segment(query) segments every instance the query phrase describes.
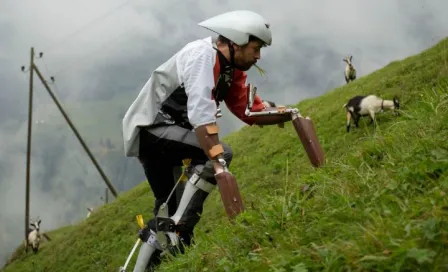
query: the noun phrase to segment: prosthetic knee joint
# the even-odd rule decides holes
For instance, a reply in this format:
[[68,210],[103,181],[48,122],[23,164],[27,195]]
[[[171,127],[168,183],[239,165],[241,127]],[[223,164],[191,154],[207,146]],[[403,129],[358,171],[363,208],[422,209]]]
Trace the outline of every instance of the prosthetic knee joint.
[[186,185],[177,210],[175,214],[171,218],[176,225],[185,225],[186,228],[193,228],[199,219],[197,216],[197,212],[202,213],[203,205],[204,202],[209,193],[214,189],[216,185],[209,182],[199,176],[198,174],[194,173],[188,181]]
[[[176,240],[177,236],[175,233],[179,234],[184,233],[191,233],[196,225],[199,221],[203,210],[203,204],[210,192],[214,189],[216,185],[211,183],[200,177],[197,173],[193,173],[187,182],[178,207],[174,215],[168,218],[167,207],[163,204],[156,218],[156,229],[158,234],[160,232],[165,233],[172,239]],[[166,246],[164,237],[160,237],[163,235],[158,235],[159,241],[163,247]],[[177,245],[179,241],[171,241],[173,246]]]

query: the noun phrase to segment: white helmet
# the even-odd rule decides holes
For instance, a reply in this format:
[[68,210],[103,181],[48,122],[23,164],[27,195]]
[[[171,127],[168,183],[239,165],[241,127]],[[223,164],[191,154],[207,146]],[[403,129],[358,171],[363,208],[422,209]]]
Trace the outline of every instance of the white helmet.
[[201,22],[198,25],[225,37],[238,45],[246,45],[249,41],[249,36],[251,35],[256,37],[268,45],[272,45],[272,36],[270,28],[269,30],[269,25],[262,16],[254,12],[246,10],[237,10],[218,15]]

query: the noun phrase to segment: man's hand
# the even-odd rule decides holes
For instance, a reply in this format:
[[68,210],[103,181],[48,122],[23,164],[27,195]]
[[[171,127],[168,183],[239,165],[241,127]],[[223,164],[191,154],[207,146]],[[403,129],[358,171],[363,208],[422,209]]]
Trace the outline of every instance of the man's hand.
[[264,103],[265,108],[272,107],[276,107],[276,104],[274,102],[265,100],[262,100],[263,105]]
[[[281,128],[285,127],[284,126],[284,123],[292,120],[292,115],[288,113],[284,113],[286,114],[276,115],[254,116],[253,119],[255,121],[255,125],[259,125],[257,126],[262,127],[265,125],[277,125]],[[279,106],[281,105],[275,106],[267,105],[268,103],[272,103],[274,102],[267,101],[263,101],[265,108],[260,112],[267,111],[279,111],[279,108],[285,108],[285,106]]]
[[261,111],[276,111],[277,109],[277,107],[266,107]]

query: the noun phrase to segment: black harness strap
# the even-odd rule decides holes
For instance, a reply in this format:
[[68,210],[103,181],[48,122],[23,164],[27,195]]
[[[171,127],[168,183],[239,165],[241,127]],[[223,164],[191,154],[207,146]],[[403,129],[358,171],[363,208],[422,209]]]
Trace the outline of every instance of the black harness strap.
[[234,69],[231,64],[220,51],[217,48],[213,48],[217,51],[219,59],[220,67],[220,71],[216,86],[214,90],[213,91],[213,95],[216,102],[216,105],[219,106],[219,103],[224,100],[229,90],[233,80],[234,73]]

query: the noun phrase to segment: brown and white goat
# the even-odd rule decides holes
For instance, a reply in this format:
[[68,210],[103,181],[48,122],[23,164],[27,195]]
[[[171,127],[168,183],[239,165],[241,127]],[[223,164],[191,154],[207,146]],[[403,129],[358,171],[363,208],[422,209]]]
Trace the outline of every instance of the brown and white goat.
[[358,124],[360,117],[369,116],[370,118],[370,124],[375,121],[375,114],[381,112],[385,110],[394,110],[395,113],[400,107],[399,101],[397,96],[394,96],[393,100],[386,100],[379,97],[375,95],[371,95],[363,96],[358,95],[351,98],[343,107],[346,109],[347,115],[346,131],[349,132],[350,128],[351,119],[353,119],[356,127],[360,127]]
[[342,60],[347,63],[344,74],[345,74],[345,78],[347,85],[350,81],[354,81],[356,78],[356,70],[353,66],[352,61],[352,57],[353,56],[349,55]]

